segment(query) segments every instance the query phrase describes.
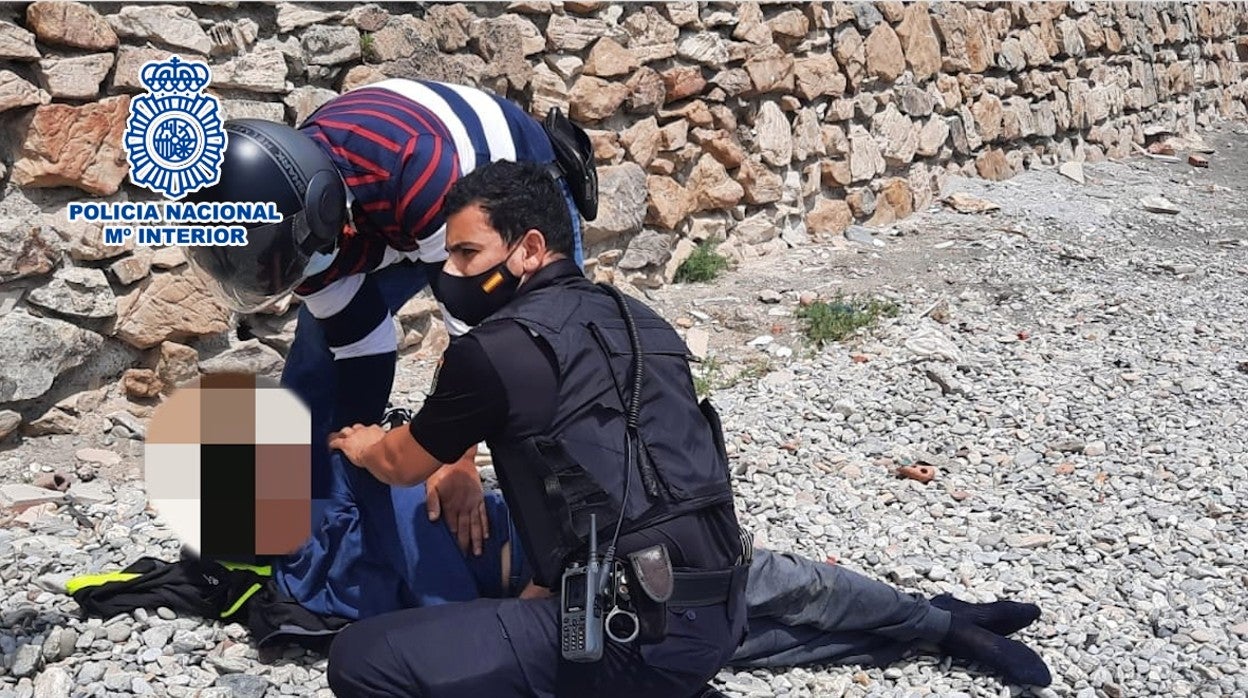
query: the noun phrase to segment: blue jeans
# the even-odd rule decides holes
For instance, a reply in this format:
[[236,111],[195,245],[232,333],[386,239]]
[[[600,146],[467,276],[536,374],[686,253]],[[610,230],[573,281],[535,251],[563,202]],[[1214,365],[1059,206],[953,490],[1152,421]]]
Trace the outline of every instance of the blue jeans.
[[[420,581],[411,579],[416,563],[408,559],[406,573],[397,573],[394,566],[401,557],[419,558],[419,552],[387,547],[391,545],[414,545],[416,540],[399,541],[393,537],[369,541],[374,525],[381,531],[412,531],[411,515],[424,516],[424,488],[390,488],[342,458],[331,458],[327,442],[333,426],[333,411],[338,387],[335,383],[334,359],[319,322],[304,305],[300,307],[294,339],[287,357],[280,383],[301,398],[312,414],[312,537],[301,550],[274,563],[275,575],[290,595],[312,611],[351,618],[369,615],[370,610],[391,605],[402,591],[408,607],[423,600],[410,598],[413,593],[431,602],[452,588],[442,587],[426,596],[412,590]],[[370,273],[392,315],[428,284],[428,265],[406,261]],[[569,189],[561,183],[572,217],[575,261],[583,268],[582,230],[580,218]],[[394,588],[361,590],[359,579],[387,580]],[[389,395],[392,385],[343,387],[352,390],[377,391]],[[509,538],[502,530],[490,541],[499,546]]]

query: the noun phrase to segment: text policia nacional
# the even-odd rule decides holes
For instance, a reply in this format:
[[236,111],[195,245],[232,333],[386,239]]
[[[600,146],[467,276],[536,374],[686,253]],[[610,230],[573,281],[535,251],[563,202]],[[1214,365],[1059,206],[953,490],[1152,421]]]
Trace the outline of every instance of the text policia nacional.
[[68,205],[69,221],[105,222],[102,242],[107,245],[120,245],[132,236],[139,245],[217,246],[247,244],[247,229],[239,224],[280,222],[283,217],[273,202],[223,202],[201,203],[159,202],[76,202]]

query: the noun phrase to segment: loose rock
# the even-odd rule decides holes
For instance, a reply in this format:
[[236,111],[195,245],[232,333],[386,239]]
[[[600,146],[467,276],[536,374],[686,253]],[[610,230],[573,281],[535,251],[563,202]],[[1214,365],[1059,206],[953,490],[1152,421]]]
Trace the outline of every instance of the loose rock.
[[1140,199],[1140,204],[1144,209],[1154,213],[1177,214],[1181,212],[1180,208],[1162,196],[1151,196]]

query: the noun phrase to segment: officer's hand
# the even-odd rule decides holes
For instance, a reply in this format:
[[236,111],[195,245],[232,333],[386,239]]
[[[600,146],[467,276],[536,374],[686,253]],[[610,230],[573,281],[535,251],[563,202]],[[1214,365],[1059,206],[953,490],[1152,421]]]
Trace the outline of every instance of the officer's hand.
[[542,599],[551,597],[553,592],[548,588],[539,586],[533,582],[530,581],[523,591],[519,595],[520,599]]
[[387,432],[379,425],[365,426],[361,424],[355,424],[331,434],[328,447],[332,450],[339,450],[355,465],[368,469],[372,472],[377,464],[370,462],[368,450],[383,439]]
[[476,450],[474,446],[456,463],[443,466],[426,482],[428,515],[431,522],[444,517],[449,528],[455,536],[462,551],[466,553],[470,550],[476,555],[482,555],[484,541],[490,536],[481,480],[474,461]]

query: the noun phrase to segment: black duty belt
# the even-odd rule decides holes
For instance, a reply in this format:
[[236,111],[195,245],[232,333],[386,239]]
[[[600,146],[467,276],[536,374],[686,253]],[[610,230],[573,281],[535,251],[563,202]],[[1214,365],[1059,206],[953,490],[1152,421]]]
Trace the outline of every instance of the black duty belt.
[[667,602],[670,606],[681,607],[693,607],[714,605],[728,601],[731,597],[735,579],[738,574],[745,574],[748,568],[744,567],[735,567],[722,570],[708,571],[677,571],[673,573],[674,586],[671,598]]

